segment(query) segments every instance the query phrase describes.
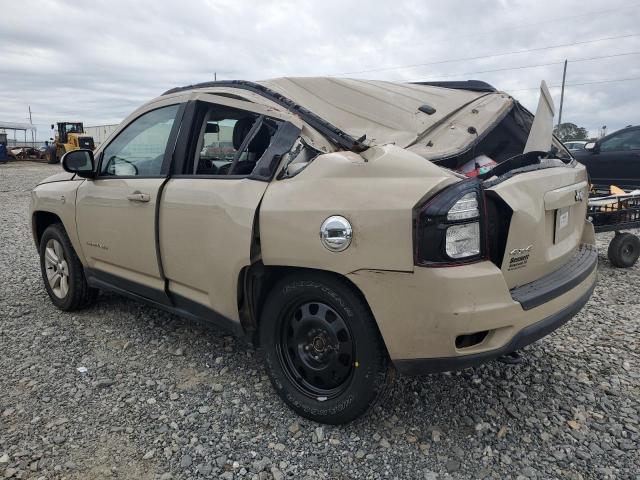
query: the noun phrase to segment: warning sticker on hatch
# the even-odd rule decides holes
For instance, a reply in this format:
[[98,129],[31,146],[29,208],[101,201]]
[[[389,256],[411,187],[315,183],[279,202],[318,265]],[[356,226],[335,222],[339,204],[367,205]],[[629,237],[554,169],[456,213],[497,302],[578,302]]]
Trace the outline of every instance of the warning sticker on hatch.
[[518,248],[514,249],[509,252],[510,258],[508,267],[508,271],[516,270],[522,268],[526,266],[529,259],[531,248],[532,250],[533,244],[523,248]]

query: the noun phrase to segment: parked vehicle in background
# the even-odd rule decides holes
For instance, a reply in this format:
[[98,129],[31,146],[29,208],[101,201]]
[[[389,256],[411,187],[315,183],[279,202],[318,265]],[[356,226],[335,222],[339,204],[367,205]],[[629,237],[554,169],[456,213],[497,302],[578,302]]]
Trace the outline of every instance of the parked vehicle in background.
[[573,156],[581,163],[587,167],[591,183],[598,189],[607,190],[612,185],[631,190],[640,188],[640,126],[632,126],[617,131],[602,138],[597,141],[586,144],[584,149],[571,152]]
[[[345,423],[364,413],[394,378],[390,366],[407,375],[462,369],[520,349],[563,325],[586,304],[595,286],[597,259],[593,226],[585,220],[588,188],[586,171],[552,135],[553,102],[545,85],[535,118],[511,97],[480,81],[409,84],[333,78],[284,78],[260,82],[230,81],[205,83],[171,90],[133,112],[95,153],[87,149],[68,152],[62,159],[63,172],[44,181],[32,191],[32,228],[46,290],[56,307],[70,312],[95,299],[97,288],[115,291],[189,318],[210,321],[251,339],[261,349],[272,384],[285,403],[301,415],[319,422]],[[483,166],[461,173],[471,161]]]
[[564,146],[570,151],[582,150],[584,147],[588,142],[586,141],[577,141],[571,140],[573,141],[569,141],[563,142]]
[[37,160],[44,159],[46,150],[44,146],[37,147],[25,146],[19,147],[13,147],[8,150],[9,156],[15,160]]
[[104,124],[106,125],[88,126],[84,126],[84,133],[92,137],[94,142],[95,148],[101,145],[118,126],[118,124]]

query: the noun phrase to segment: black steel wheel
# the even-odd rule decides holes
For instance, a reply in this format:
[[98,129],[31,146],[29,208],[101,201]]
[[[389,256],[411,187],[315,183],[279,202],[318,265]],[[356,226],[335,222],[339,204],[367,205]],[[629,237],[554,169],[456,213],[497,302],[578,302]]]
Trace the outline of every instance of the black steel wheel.
[[362,296],[345,280],[331,274],[301,272],[286,277],[276,284],[269,294],[262,310],[259,328],[259,343],[272,384],[282,399],[301,416],[323,423],[338,424],[350,422],[365,412],[384,392],[391,379],[387,352],[374,319]]
[[295,302],[292,307],[283,311],[282,317],[278,322],[280,326],[280,342],[278,346],[279,359],[291,381],[305,394],[313,398],[321,397],[332,398],[339,395],[347,388],[354,369],[355,347],[350,329],[342,317],[330,306],[322,302],[311,301]]
[[640,254],[640,238],[633,234],[629,233],[616,233],[608,248],[608,256],[612,264],[617,267],[626,268],[632,267],[636,262]]

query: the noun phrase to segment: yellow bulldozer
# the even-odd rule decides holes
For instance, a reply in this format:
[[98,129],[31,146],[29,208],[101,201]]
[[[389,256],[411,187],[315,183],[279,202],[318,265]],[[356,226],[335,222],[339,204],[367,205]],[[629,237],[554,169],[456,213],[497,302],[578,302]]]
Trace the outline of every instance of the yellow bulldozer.
[[84,133],[83,122],[58,122],[55,127],[52,123],[51,127],[52,131],[55,128],[55,139],[51,139],[53,143],[48,142],[45,155],[47,162],[51,164],[59,162],[62,156],[66,152],[79,149],[88,149],[93,150],[95,147],[93,137]]

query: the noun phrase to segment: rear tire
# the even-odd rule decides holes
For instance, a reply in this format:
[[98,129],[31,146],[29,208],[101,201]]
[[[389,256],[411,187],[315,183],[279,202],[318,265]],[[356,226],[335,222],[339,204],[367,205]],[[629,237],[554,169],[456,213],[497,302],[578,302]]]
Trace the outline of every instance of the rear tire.
[[259,344],[264,356],[267,372],[276,391],[283,401],[300,415],[317,422],[332,424],[348,423],[361,415],[383,394],[391,379],[388,356],[374,319],[368,307],[357,291],[345,281],[328,274],[318,273],[301,273],[288,276],[278,282],[269,294],[262,312],[259,328]]
[[640,238],[633,234],[629,233],[617,233],[609,245],[608,252],[608,256],[612,264],[617,267],[624,268],[630,268],[635,264],[640,254]]
[[55,306],[64,311],[73,311],[81,308],[94,301],[97,296],[98,291],[87,284],[83,267],[72,246],[64,227],[57,223],[49,226],[44,232],[40,242],[40,257],[41,271],[46,290]]

